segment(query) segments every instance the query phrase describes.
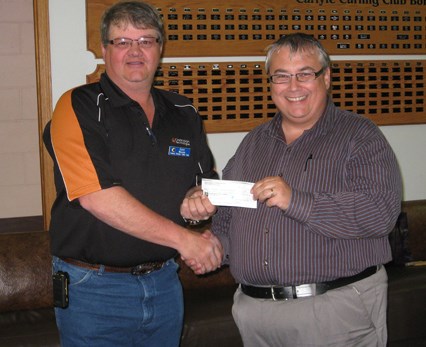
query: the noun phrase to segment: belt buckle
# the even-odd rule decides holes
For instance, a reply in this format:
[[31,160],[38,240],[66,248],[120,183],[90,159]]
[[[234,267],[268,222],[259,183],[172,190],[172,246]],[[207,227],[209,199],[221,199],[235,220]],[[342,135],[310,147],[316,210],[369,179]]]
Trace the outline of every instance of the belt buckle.
[[316,283],[311,283],[313,284],[304,284],[296,286],[296,295],[298,298],[314,296],[316,295]]
[[150,265],[146,264],[141,264],[131,268],[131,274],[135,276],[140,275],[144,275],[148,274],[152,272],[156,269],[155,266]]

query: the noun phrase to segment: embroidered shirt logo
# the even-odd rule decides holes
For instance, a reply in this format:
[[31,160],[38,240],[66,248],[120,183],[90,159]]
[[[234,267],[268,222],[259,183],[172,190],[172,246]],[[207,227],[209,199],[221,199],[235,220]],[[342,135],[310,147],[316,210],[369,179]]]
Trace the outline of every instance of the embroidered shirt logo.
[[190,141],[185,139],[173,138],[172,137],[171,141],[173,144],[186,146],[189,147],[190,145]]

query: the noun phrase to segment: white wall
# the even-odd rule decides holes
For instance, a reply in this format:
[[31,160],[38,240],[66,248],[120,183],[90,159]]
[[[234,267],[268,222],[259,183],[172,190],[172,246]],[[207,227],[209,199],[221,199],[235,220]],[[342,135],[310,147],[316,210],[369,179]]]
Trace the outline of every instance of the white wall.
[[[55,0],[50,2],[50,20],[51,42],[53,103],[55,103],[63,92],[77,85],[85,83],[85,75],[93,72],[97,64],[103,62],[94,59],[93,54],[86,51],[85,0]],[[403,177],[404,189],[404,195],[403,200],[415,200],[426,199],[426,162],[424,153],[426,149],[426,124],[420,125],[386,126],[381,128],[397,155]],[[209,143],[215,157],[218,171],[220,172],[234,152],[245,133],[225,133],[221,134],[208,134]],[[406,56],[400,57],[396,56],[388,57],[381,56],[380,59],[388,59],[392,60],[403,59],[426,59],[426,56]],[[368,56],[338,57],[339,60],[357,59],[361,60],[372,59]],[[229,61],[229,58],[210,58],[209,61]],[[165,62],[175,61],[179,63],[182,59],[166,58]],[[260,57],[243,57],[247,60],[258,60]],[[201,61],[196,58],[184,59],[188,61]],[[233,57],[240,61],[242,57]],[[337,60],[337,56],[331,58]]]
[[41,192],[38,126],[37,111],[37,96],[36,85],[33,13],[32,0],[0,0],[0,141],[0,218],[9,218],[41,215]]

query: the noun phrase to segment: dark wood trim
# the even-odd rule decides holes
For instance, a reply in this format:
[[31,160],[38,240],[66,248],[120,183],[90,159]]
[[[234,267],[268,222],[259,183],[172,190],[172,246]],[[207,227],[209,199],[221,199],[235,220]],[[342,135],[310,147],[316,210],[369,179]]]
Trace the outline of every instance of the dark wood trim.
[[38,109],[40,164],[41,172],[42,196],[42,211],[44,219],[44,229],[47,230],[50,220],[50,209],[53,203],[55,195],[53,176],[53,164],[42,142],[42,136],[43,130],[47,122],[51,119],[52,111],[52,97],[51,74],[50,40],[49,23],[49,0],[33,0],[34,20],[35,51],[36,69],[37,97]]
[[44,229],[44,223],[43,216],[32,216],[28,217],[4,218],[0,219],[0,234],[3,233],[26,232],[41,231],[45,230]]

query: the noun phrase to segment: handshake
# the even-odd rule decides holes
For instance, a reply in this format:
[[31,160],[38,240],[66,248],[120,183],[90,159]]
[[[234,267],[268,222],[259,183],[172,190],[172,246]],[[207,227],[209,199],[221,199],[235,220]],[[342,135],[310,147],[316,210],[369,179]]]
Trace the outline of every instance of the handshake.
[[180,251],[181,259],[198,275],[207,273],[218,269],[221,265],[223,257],[223,249],[219,239],[208,230],[201,234],[193,231],[189,231],[190,238],[182,251]]
[[[202,233],[188,230],[186,236],[181,244],[179,251],[182,259],[197,275],[207,273],[218,269],[221,265],[223,258],[223,248],[219,239],[208,230]],[[183,218],[194,220],[206,220],[212,216],[216,211],[216,206],[212,205],[208,198],[204,195],[199,187],[195,187],[188,192],[182,203],[180,211]]]

